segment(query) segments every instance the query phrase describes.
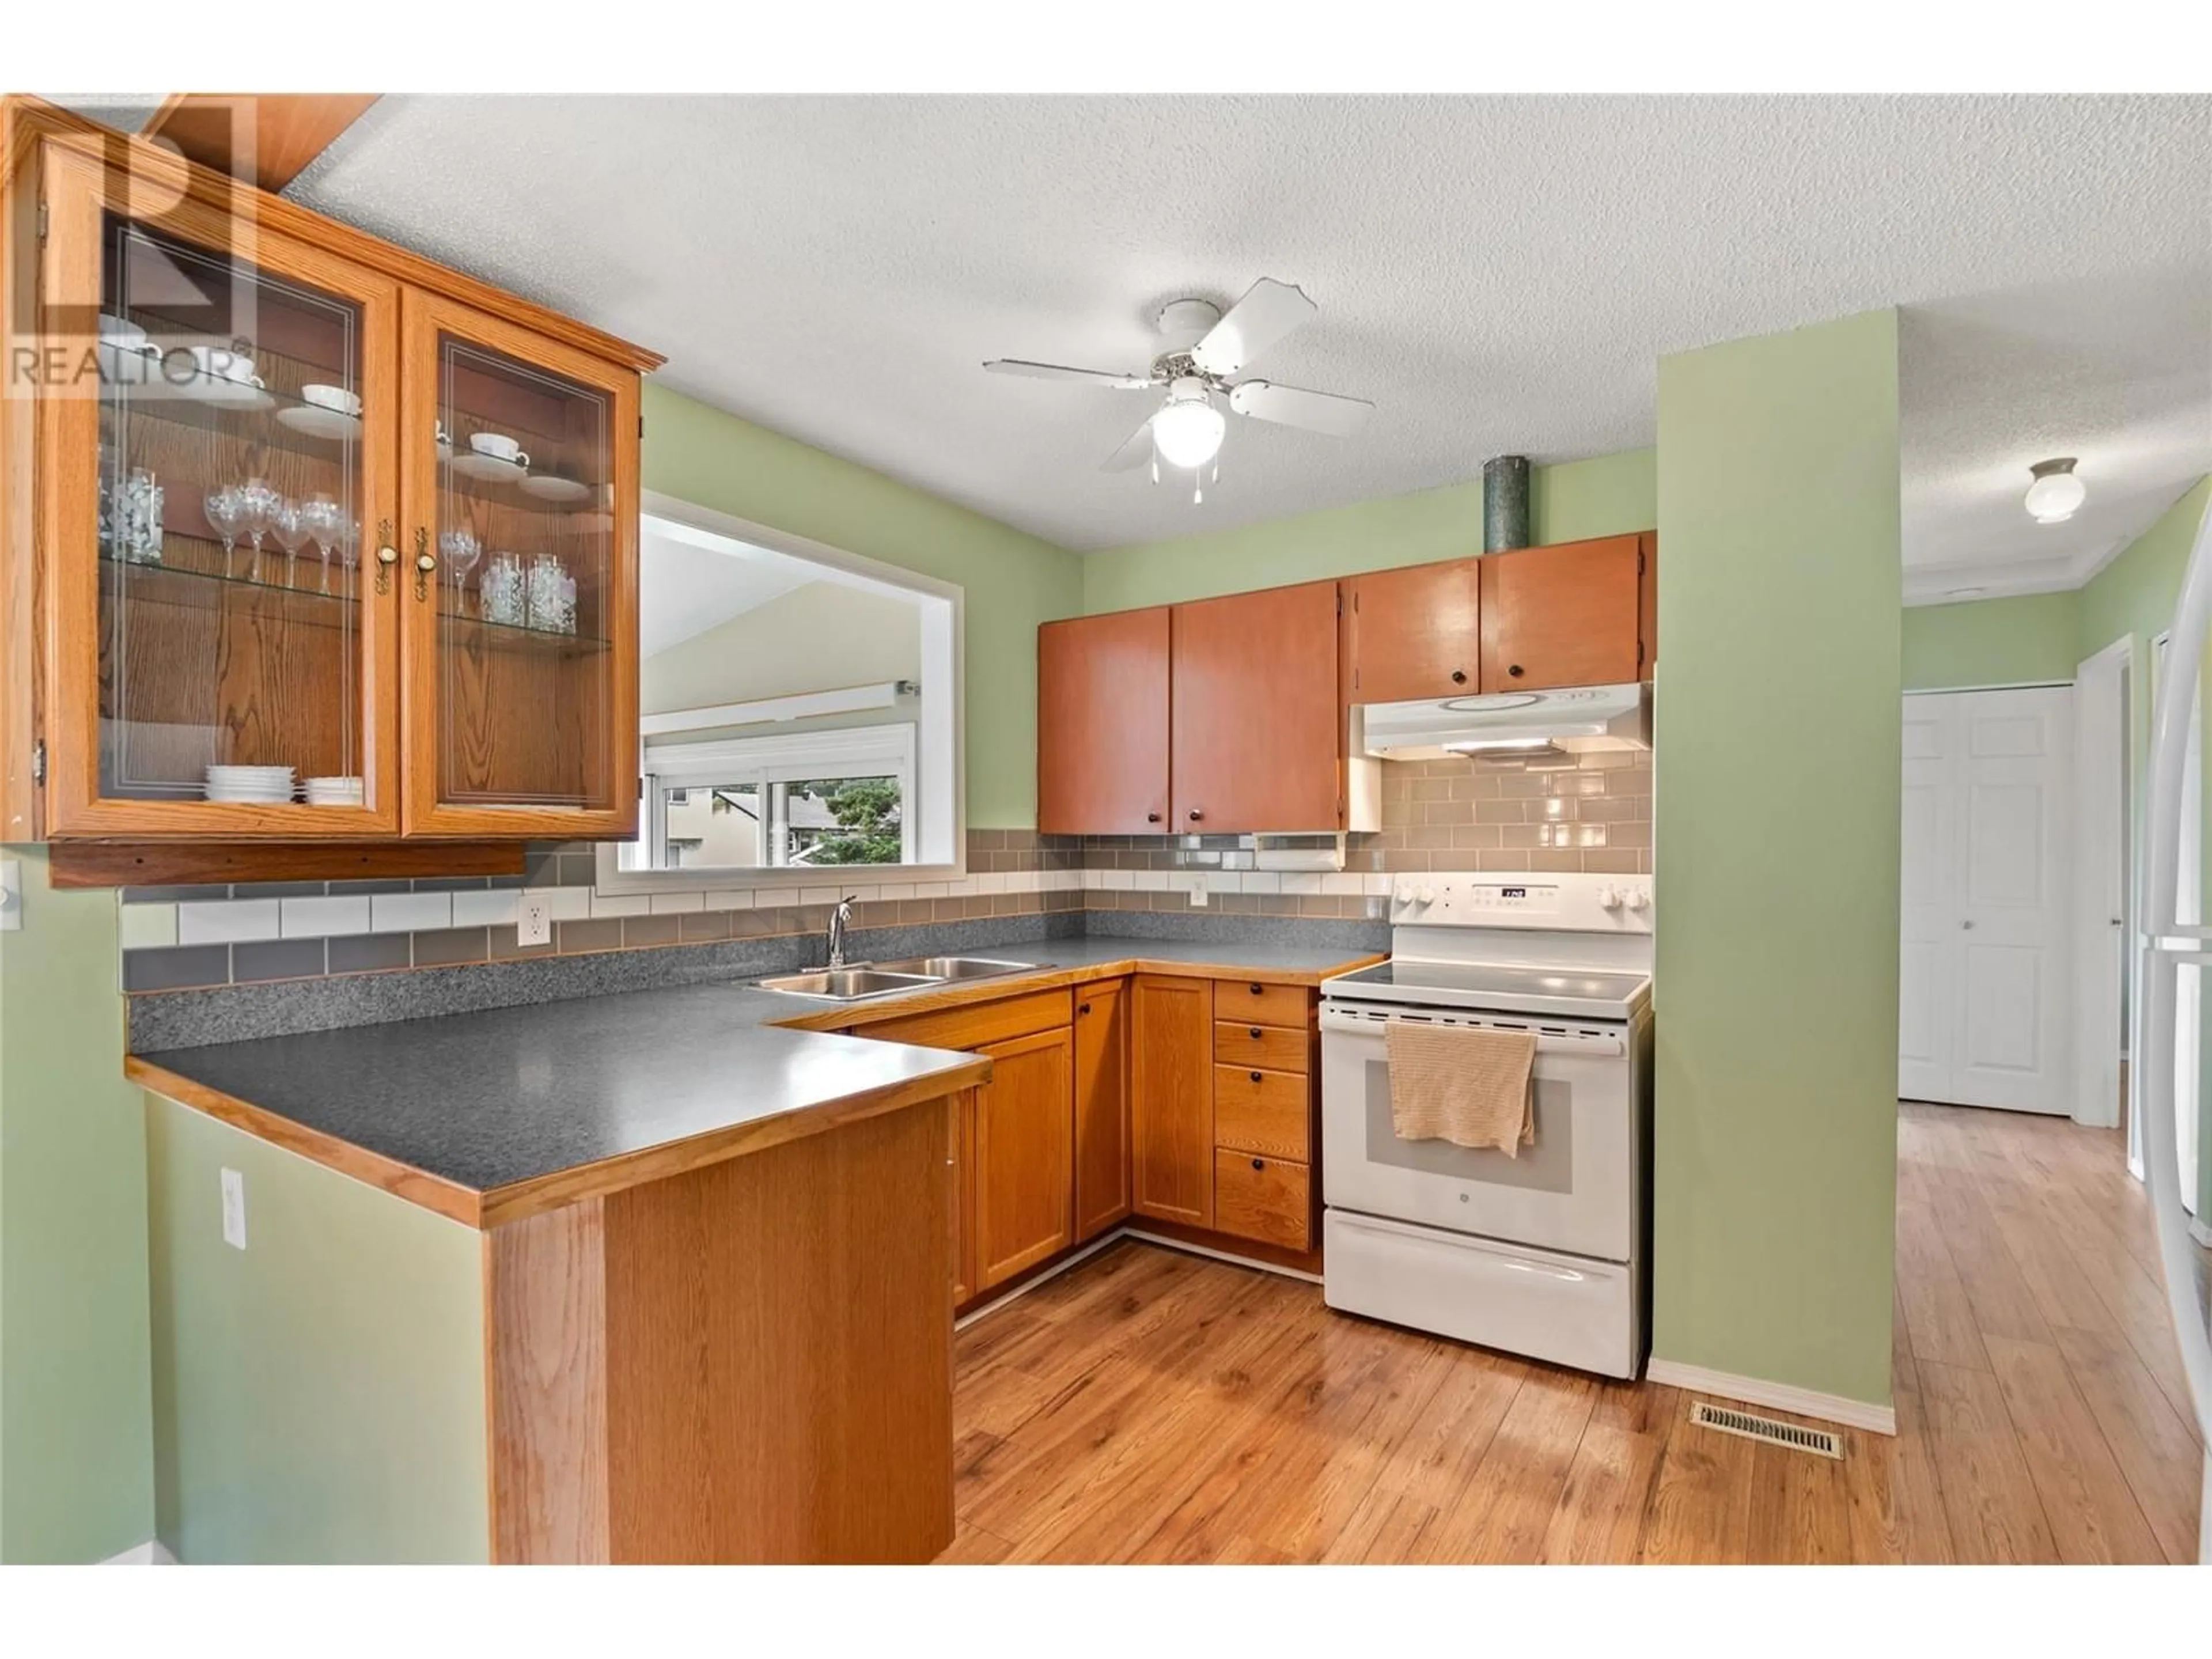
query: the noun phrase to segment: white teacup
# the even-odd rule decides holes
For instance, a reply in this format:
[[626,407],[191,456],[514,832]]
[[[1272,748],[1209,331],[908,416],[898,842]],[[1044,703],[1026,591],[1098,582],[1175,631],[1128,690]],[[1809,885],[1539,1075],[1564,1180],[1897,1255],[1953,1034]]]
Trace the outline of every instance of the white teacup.
[[98,319],[99,334],[102,343],[115,349],[133,353],[143,353],[148,349],[149,343],[145,329],[125,318],[109,313],[100,313]]
[[323,384],[307,384],[302,386],[301,395],[305,402],[318,408],[357,417],[362,406],[360,397],[342,386]]
[[224,345],[194,345],[185,349],[202,375],[243,385],[258,386],[261,384],[254,371],[254,359]]
[[513,437],[501,434],[488,432],[472,434],[469,441],[471,447],[477,454],[509,464],[527,467],[530,464],[530,457]]

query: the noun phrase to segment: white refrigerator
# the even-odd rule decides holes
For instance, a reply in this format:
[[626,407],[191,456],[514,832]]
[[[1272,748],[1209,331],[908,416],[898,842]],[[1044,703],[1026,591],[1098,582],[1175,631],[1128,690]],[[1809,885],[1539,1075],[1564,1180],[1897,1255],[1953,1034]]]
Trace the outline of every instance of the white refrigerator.
[[2184,921],[2185,836],[2198,832],[2187,793],[2191,771],[2190,751],[2212,609],[2212,511],[2201,522],[2183,582],[2166,655],[2155,691],[2142,878],[2144,905],[2141,1021],[2142,1153],[2168,1297],[2199,1431],[2208,1447],[2200,1516],[2200,1561],[2212,1565],[2212,1337],[2195,1290],[2195,1246],[2183,1198],[2176,1117],[2178,1044],[2194,1049],[2196,1033],[2179,1030],[2180,979],[2184,966],[2212,967],[2212,927]]

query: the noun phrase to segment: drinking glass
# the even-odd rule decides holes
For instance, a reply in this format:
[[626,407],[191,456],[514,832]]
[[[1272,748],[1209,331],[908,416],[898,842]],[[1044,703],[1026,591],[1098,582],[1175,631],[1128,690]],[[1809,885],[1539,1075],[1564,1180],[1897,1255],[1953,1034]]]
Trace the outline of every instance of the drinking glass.
[[482,556],[483,548],[480,540],[469,531],[456,529],[444,532],[441,537],[441,549],[445,564],[451,573],[455,593],[454,615],[466,615],[466,591],[469,574]]
[[263,538],[270,533],[276,516],[284,503],[283,496],[264,479],[252,477],[240,489],[244,511],[244,518],[240,527],[252,547],[253,557],[248,580],[257,582],[260,581],[260,557]]
[[483,621],[507,626],[526,626],[527,617],[526,574],[520,557],[513,553],[494,553],[479,583],[480,611]]
[[131,562],[159,564],[162,555],[164,491],[151,471],[143,468],[132,468],[123,487],[122,500],[114,515],[116,538],[120,556]]
[[316,544],[321,564],[320,592],[329,593],[329,563],[343,537],[346,520],[341,506],[328,494],[316,494],[301,504],[298,509],[301,523],[309,537]]
[[246,514],[240,489],[235,486],[222,486],[207,492],[203,507],[209,523],[221,538],[225,554],[224,576],[231,575],[232,557],[238,536],[244,526]]
[[271,516],[270,532],[285,555],[285,585],[288,588],[295,586],[295,572],[297,555],[313,538],[304,518],[301,504],[286,499],[281,501]]

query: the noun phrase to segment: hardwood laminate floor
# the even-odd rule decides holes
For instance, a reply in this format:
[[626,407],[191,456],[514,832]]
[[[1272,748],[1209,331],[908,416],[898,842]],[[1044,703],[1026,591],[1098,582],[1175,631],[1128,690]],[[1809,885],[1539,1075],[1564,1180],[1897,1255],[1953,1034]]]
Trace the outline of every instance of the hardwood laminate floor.
[[2014,1114],[1907,1103],[1899,1113],[1895,1437],[1846,1431],[1840,1462],[1784,1450],[1689,1424],[1693,1395],[1663,1385],[1616,1383],[1327,1311],[1316,1285],[1146,1244],[1122,1243],[975,1322],[956,1339],[956,1562],[2150,1562],[2194,1560],[2202,1456],[2165,1310],[2145,1194],[2125,1173],[2119,1135]]

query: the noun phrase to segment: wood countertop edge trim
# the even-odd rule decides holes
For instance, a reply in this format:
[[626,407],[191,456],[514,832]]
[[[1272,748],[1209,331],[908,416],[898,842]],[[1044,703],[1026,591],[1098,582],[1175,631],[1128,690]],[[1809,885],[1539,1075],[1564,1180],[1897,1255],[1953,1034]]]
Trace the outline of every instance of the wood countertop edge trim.
[[992,1067],[988,1057],[975,1056],[931,1075],[908,1079],[788,1111],[479,1191],[344,1140],[133,1055],[125,1056],[125,1078],[159,1096],[478,1231],[799,1139],[969,1088],[988,1079]]
[[252,192],[257,222],[268,230],[324,246],[333,253],[477,308],[503,315],[602,359],[646,374],[665,365],[665,356],[294,201],[211,170],[137,136],[118,132],[32,94],[14,93],[7,99],[22,141],[43,138],[100,159],[100,147],[118,143],[127,145],[134,170],[180,186],[187,194],[219,206],[241,191]]
[[486,1190],[481,1195],[481,1227],[487,1231],[593,1197],[600,1197],[830,1131],[849,1124],[958,1093],[988,1080],[993,1066],[988,1057],[977,1056],[940,1072],[860,1091],[850,1095]]
[[1066,968],[1053,967],[906,994],[866,1005],[829,1008],[769,1023],[782,1029],[833,1033],[858,1033],[871,1024],[1019,995],[1135,975],[1206,979],[1220,981],[1253,981],[1313,988],[1328,978],[1388,960],[1387,952],[1354,952],[1327,969],[1261,969],[1248,964],[1158,960],[1140,956]]
[[467,1226],[481,1227],[482,1194],[473,1189],[318,1130],[134,1055],[125,1056],[124,1076],[152,1092],[317,1164]]

